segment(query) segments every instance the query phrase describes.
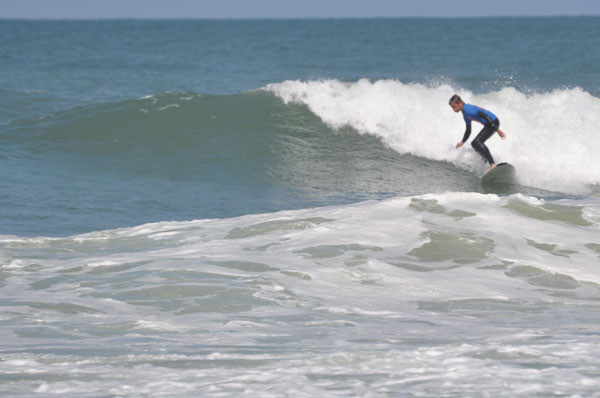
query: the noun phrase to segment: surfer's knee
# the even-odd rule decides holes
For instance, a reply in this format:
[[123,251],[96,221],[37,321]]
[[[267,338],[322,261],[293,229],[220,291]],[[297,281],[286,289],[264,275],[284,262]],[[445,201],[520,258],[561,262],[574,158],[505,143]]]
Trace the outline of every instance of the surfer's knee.
[[479,152],[482,149],[483,145],[478,139],[474,139],[471,143],[471,145],[475,150]]

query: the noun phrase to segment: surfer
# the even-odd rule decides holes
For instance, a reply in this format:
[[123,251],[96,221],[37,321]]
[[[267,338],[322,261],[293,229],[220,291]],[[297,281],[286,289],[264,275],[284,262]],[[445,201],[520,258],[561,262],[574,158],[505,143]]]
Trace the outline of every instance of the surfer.
[[490,167],[488,171],[496,166],[495,162],[485,142],[497,131],[501,138],[505,139],[505,133],[499,129],[500,121],[492,112],[471,104],[465,104],[459,95],[453,95],[450,99],[449,104],[455,112],[462,111],[466,125],[466,129],[462,141],[456,144],[457,149],[464,145],[471,133],[471,121],[475,121],[484,124],[483,128],[472,142],[472,147],[489,163]]

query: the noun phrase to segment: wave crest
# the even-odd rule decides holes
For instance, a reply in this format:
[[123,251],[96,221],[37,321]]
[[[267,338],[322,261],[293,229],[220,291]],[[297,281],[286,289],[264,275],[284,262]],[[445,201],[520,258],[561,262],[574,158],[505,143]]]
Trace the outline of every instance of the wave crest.
[[[333,80],[311,81],[288,81],[268,85],[265,89],[280,97],[285,103],[303,103],[322,120],[333,128],[350,126],[362,134],[377,136],[390,147],[401,154],[410,154],[434,160],[451,162],[463,168],[481,171],[484,165],[475,153],[466,147],[457,151],[453,145],[463,137],[464,121],[448,107],[448,100],[456,91],[464,100],[491,110],[500,118],[502,126],[508,137],[504,142],[494,135],[487,143],[497,161],[506,161],[515,164],[522,184],[545,189],[571,192],[585,190],[588,185],[600,184],[600,140],[595,139],[595,129],[600,123],[600,99],[579,88],[557,90],[550,92],[527,95],[509,86],[498,91],[478,94],[446,84],[432,87],[420,84],[407,84],[393,80],[371,81],[363,79],[350,83]],[[474,128],[472,138],[478,133]]]

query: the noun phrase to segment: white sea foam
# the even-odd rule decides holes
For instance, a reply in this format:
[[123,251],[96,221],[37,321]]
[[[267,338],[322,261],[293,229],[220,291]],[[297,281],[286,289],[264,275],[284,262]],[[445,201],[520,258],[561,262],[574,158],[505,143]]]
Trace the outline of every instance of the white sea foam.
[[[445,84],[433,87],[417,84],[406,84],[391,80],[368,81],[364,79],[351,83],[334,80],[312,81],[288,81],[268,85],[266,89],[273,92],[285,101],[305,104],[326,123],[335,128],[351,126],[361,133],[377,136],[399,153],[408,153],[436,160],[452,162],[464,168],[482,171],[483,163],[469,146],[457,150],[453,147],[462,137],[465,127],[461,116],[454,113],[447,104],[450,96],[456,92],[466,101],[493,111],[501,121],[501,128],[508,136],[504,142],[496,135],[486,142],[497,162],[508,161],[516,166],[519,178],[523,184],[538,188],[571,192],[582,192],[587,186],[600,184],[600,142],[597,138],[597,127],[600,123],[600,100],[579,88],[558,90],[552,92],[527,95],[511,87],[483,94],[477,94]],[[478,124],[474,124],[471,139],[478,133]]]
[[[107,393],[161,397],[177,392],[179,396],[192,397],[208,390],[219,396],[261,396],[336,397],[343,391],[345,396],[435,396],[444,389],[451,396],[527,397],[533,390],[544,396],[560,391],[591,397],[600,384],[590,376],[598,372],[597,358],[600,354],[596,327],[600,278],[600,222],[593,217],[600,212],[599,199],[548,201],[519,195],[503,197],[473,193],[444,193],[224,219],[156,223],[56,240],[50,245],[38,238],[0,242],[3,304],[1,337],[5,348],[0,367],[12,386],[20,382],[24,391],[54,394],[67,391],[77,396],[96,396]],[[19,254],[26,267],[11,267],[7,260]],[[76,241],[81,245],[76,253],[60,250]],[[100,246],[94,244],[99,236],[107,237]]]

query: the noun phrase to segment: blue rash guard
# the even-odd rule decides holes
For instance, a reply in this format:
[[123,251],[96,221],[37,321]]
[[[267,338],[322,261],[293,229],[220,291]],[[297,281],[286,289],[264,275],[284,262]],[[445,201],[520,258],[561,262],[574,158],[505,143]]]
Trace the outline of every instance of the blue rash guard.
[[462,142],[464,143],[469,137],[471,133],[471,120],[481,123],[486,127],[494,127],[494,131],[497,130],[499,123],[498,118],[491,112],[477,106],[465,103],[462,111],[463,115],[466,125],[466,130]]

